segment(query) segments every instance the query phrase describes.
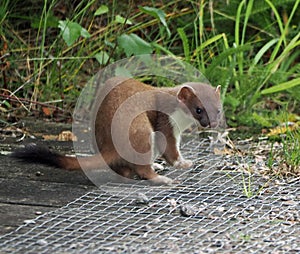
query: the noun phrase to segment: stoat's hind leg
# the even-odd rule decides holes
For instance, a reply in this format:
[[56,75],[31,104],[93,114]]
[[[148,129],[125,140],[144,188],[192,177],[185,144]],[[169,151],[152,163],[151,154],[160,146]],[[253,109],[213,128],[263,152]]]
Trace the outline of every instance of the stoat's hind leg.
[[135,174],[134,170],[130,169],[132,168],[126,167],[121,167],[119,168],[114,170],[115,172],[124,177],[129,178],[133,178]]

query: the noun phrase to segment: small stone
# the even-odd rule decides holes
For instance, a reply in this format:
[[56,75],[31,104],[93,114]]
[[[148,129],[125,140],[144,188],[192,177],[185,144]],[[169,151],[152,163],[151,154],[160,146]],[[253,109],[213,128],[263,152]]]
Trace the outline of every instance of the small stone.
[[288,201],[284,201],[282,204],[286,206],[296,206],[297,204],[297,202],[292,200],[286,200]]
[[82,247],[84,246],[80,243],[72,243],[69,247],[72,249],[77,249],[81,247]]
[[194,216],[197,212],[197,211],[193,206],[186,204],[181,204],[180,209],[180,214],[183,216],[187,217]]
[[35,214],[37,215],[41,215],[43,213],[40,211],[36,211]]
[[248,211],[244,210],[242,213],[243,216],[248,216],[250,213]]
[[177,203],[175,199],[173,198],[168,199],[167,201],[171,207],[175,209],[177,207]]
[[69,246],[71,249],[76,249],[77,248],[77,244],[73,243]]
[[296,196],[290,195],[284,195],[286,196],[282,196],[281,199],[283,201],[290,201],[296,198],[294,197]]
[[41,239],[37,241],[37,245],[38,244],[42,246],[48,245],[48,242],[46,240],[42,239]]
[[219,206],[218,208],[217,206],[217,211],[221,213],[225,211],[225,207],[221,206]]
[[149,225],[145,225],[145,230],[149,231],[150,230],[153,228]]
[[33,220],[24,220],[24,223],[27,224],[35,224],[35,221]]
[[250,206],[249,209],[251,211],[255,211],[256,208],[254,206]]
[[155,218],[153,221],[153,223],[157,224],[161,222],[160,218]]
[[147,204],[149,203],[149,199],[146,195],[142,193],[138,193],[136,200],[135,200],[137,204]]

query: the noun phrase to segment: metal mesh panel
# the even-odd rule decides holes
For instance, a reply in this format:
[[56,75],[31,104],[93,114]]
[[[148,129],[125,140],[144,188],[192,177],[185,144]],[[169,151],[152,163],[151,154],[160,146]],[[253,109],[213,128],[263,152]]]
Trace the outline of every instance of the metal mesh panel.
[[259,176],[254,176],[250,178],[247,174],[230,170],[228,166],[236,160],[241,160],[251,163],[251,158],[237,158],[216,156],[209,152],[209,143],[200,139],[195,139],[185,143],[183,150],[184,157],[195,160],[195,167],[189,170],[165,170],[162,174],[178,179],[179,183],[172,186],[145,186],[108,183],[99,189],[85,194],[64,207],[38,217],[30,223],[23,225],[15,231],[0,238],[0,253],[216,253],[220,252],[237,253],[280,253],[284,252],[295,253],[300,251],[299,203],[300,197],[298,190],[300,185],[296,180],[289,183],[280,182]]

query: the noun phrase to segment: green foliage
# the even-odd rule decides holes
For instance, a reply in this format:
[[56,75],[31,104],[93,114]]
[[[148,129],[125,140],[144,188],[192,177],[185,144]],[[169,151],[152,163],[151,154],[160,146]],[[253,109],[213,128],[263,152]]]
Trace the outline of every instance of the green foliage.
[[89,38],[91,36],[88,31],[79,25],[78,23],[67,20],[65,21],[60,20],[59,23],[58,27],[61,29],[62,35],[63,38],[67,45],[70,46],[74,44],[77,39],[81,36],[85,38]]
[[97,61],[98,61],[100,65],[106,65],[108,62],[110,58],[107,52],[103,51],[99,51],[101,52],[95,54],[95,57]]
[[[133,1],[124,3],[115,0],[102,4],[95,0],[67,2],[53,0],[21,1],[3,0],[0,4],[0,15],[1,33],[9,43],[9,51],[13,53],[9,56],[10,68],[7,73],[5,82],[11,93],[31,101],[51,101],[56,105],[59,101],[67,109],[72,108],[80,91],[87,81],[102,67],[120,59],[131,55],[152,53],[165,54],[182,58],[202,71],[212,84],[222,86],[222,97],[229,126],[243,125],[267,127],[277,123],[274,116],[286,108],[282,106],[287,104],[287,109],[299,113],[300,93],[299,89],[300,77],[300,29],[299,25],[300,13],[298,12],[300,0],[270,0],[191,1],[184,2],[177,0],[157,2],[146,1],[137,6]],[[268,105],[276,103],[275,110]]]
[[190,57],[191,59],[190,52],[190,47],[186,33],[185,33],[183,28],[178,28],[177,31],[182,41],[183,48],[185,59],[186,62],[190,63]]
[[108,6],[104,5],[102,5],[95,11],[94,16],[99,16],[103,14],[108,13],[109,9]]
[[125,24],[132,25],[132,21],[119,15],[116,15],[115,20],[116,23]]
[[296,78],[289,81],[279,84],[278,84],[275,86],[265,89],[260,93],[264,94],[268,94],[277,92],[289,89],[294,87],[300,85],[300,78]]
[[251,174],[248,174],[248,179],[245,179],[245,177],[243,173],[242,176],[243,182],[242,180],[243,188],[243,192],[246,197],[249,198],[253,197],[256,194],[253,192],[253,188],[252,184],[253,186],[252,178]]
[[165,12],[160,9],[155,8],[146,6],[144,7],[140,6],[139,9],[143,12],[147,14],[152,16],[160,21],[166,30],[168,37],[172,36],[171,35],[171,33],[167,24],[166,20],[166,16]]
[[283,154],[284,162],[286,162],[288,166],[289,165],[295,168],[298,166],[300,166],[300,130],[297,130],[293,131],[288,131],[284,139],[283,140]]
[[141,38],[137,35],[133,33],[132,33],[128,35],[126,34],[122,34],[122,35],[118,37],[118,42],[119,46],[123,49],[127,57],[131,56],[132,55],[151,54],[153,50],[151,45],[147,42]]
[[7,0],[3,0],[0,6],[1,7],[0,10],[0,26],[5,20],[9,10],[8,9],[9,1]]

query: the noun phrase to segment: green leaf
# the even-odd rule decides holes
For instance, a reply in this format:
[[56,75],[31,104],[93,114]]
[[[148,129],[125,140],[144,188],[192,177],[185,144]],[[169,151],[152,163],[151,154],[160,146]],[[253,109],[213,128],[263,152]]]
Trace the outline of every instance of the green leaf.
[[115,76],[126,77],[131,78],[133,77],[130,71],[131,70],[126,69],[125,67],[119,66],[118,66],[115,71]]
[[[244,46],[239,46],[235,48],[230,48],[225,50],[221,53],[213,58],[211,65],[208,67],[207,68],[206,73],[208,76],[211,72],[215,71],[216,67],[218,66],[224,61],[228,58],[237,54],[241,52],[247,51],[251,49],[252,48],[251,45],[247,44],[242,45]],[[207,40],[207,41],[202,44],[202,46],[199,47],[195,50],[199,50],[202,49],[203,45],[204,45],[208,42],[209,42],[210,39]],[[214,36],[212,39],[215,38]]]
[[206,47],[210,45],[211,44],[213,44],[219,40],[225,39],[224,38],[224,34],[220,34],[216,35],[208,39],[202,43],[201,44],[201,45],[197,47],[194,51],[194,56],[195,56]]
[[190,49],[188,39],[186,34],[183,28],[178,28],[177,31],[182,41],[183,48],[185,57],[185,59],[189,64],[190,62]]
[[253,62],[250,67],[249,70],[249,74],[251,74],[253,69],[254,69],[257,64],[266,52],[277,42],[278,42],[278,38],[274,38],[276,39],[273,39],[264,45],[257,53],[254,58]]
[[169,29],[165,17],[166,19],[166,13],[160,9],[155,8],[146,6],[144,7],[140,6],[139,9],[143,12],[147,14],[152,16],[160,21],[166,29],[169,38],[171,35],[171,33]]
[[277,92],[289,89],[296,86],[300,85],[300,78],[295,78],[295,79],[279,84],[269,88],[265,89],[261,91],[261,94],[268,94]]
[[96,11],[94,14],[94,16],[98,16],[106,13],[109,11],[108,7],[105,5],[101,5]]
[[253,120],[259,124],[264,127],[271,127],[272,125],[267,119],[265,116],[258,115],[255,111],[252,115]]
[[115,20],[116,23],[127,24],[128,25],[132,25],[132,21],[128,19],[126,20],[127,19],[119,15],[116,15]]
[[90,36],[90,35],[87,30],[81,27],[78,23],[67,20],[65,21],[60,20],[58,26],[61,30],[62,32],[62,36],[67,45],[69,46],[73,45],[76,40],[81,36],[85,38],[89,38]]
[[[51,12],[46,18],[46,27],[49,28],[49,27],[56,28],[58,25],[58,21],[59,21],[57,17],[55,17]],[[33,28],[38,28],[36,29],[40,28],[41,22],[41,17],[39,16],[34,16],[30,19],[32,19],[31,26]]]
[[235,109],[236,108],[241,104],[240,100],[236,97],[228,94],[225,99],[226,104],[227,103]]
[[131,35],[124,34],[118,37],[118,42],[119,46],[123,49],[127,57],[131,56],[132,55],[151,54],[153,50],[151,45],[147,42],[145,41],[137,35],[132,33]]
[[80,35],[85,38],[90,38],[91,36],[88,31],[84,28],[81,27],[81,30]]
[[107,52],[103,51],[98,52],[100,53],[95,54],[95,57],[98,62],[102,65],[108,64],[107,63],[108,59],[109,61],[109,56]]

